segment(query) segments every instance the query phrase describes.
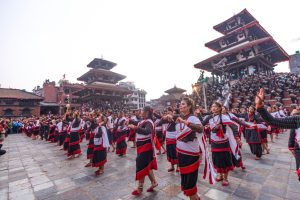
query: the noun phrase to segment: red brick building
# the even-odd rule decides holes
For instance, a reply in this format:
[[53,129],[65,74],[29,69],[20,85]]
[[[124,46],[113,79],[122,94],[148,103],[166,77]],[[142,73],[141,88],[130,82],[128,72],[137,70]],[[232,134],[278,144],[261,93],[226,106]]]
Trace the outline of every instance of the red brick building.
[[58,98],[58,102],[60,107],[60,112],[62,113],[65,111],[67,103],[68,104],[70,104],[72,110],[73,109],[78,109],[81,107],[81,103],[80,98],[79,96],[73,94],[73,93],[83,89],[84,87],[84,85],[83,84],[75,83],[70,83],[66,81],[61,81],[60,85],[59,86],[57,98]]
[[60,80],[59,85],[58,87],[55,82],[56,81],[49,81],[47,78],[43,84],[43,86],[41,89],[39,86],[34,89],[34,93],[44,98],[44,100],[40,103],[41,107],[41,114],[46,114],[50,113],[55,114],[60,114],[64,113],[67,104],[70,104],[72,109],[78,109],[81,105],[78,96],[71,94],[85,87],[81,84],[72,84],[70,83],[66,80]]
[[39,116],[40,114],[40,103],[43,99],[43,98],[32,93],[17,89],[0,88],[0,117],[18,117]]

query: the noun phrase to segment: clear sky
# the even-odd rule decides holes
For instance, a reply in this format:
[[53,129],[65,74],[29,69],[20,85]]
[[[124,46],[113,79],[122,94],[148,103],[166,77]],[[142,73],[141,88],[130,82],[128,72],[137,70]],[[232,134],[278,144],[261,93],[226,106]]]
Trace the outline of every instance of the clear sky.
[[[296,50],[300,50],[300,19],[299,15],[300,1],[296,0],[275,1],[267,0],[206,0],[94,0],[0,0],[0,81],[1,87],[7,87],[24,89],[31,91],[36,85],[41,85],[46,78],[57,82],[65,73],[67,79],[73,82],[89,69],[85,66],[95,57],[107,59],[118,64],[113,71],[126,75],[125,81],[134,81],[137,87],[147,90],[147,100],[160,97],[164,91],[176,85],[191,92],[191,84],[195,82],[199,75],[199,71],[193,68],[194,64],[215,54],[212,50],[204,47],[205,43],[220,36],[212,27],[217,24],[246,8],[289,54],[293,54]],[[276,71],[288,71],[288,62],[277,65]]]

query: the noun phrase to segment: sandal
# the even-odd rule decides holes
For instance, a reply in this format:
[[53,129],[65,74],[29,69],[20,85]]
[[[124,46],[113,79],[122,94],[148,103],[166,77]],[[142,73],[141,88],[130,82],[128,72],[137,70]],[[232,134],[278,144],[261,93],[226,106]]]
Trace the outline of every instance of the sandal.
[[214,179],[218,182],[223,181],[223,177],[219,177],[221,176],[215,178],[217,179]]
[[95,171],[95,175],[98,176],[100,175],[100,170],[96,170],[98,171]]
[[89,163],[84,166],[86,167],[91,167],[92,165],[93,164]]
[[137,196],[141,195],[141,192],[137,189],[135,190],[131,193],[131,194],[135,196]]
[[166,171],[171,172],[175,170],[174,168],[171,168]]
[[229,184],[228,180],[224,179],[222,182],[222,186],[228,186]]
[[76,157],[77,158],[81,156],[83,154],[81,153],[79,154],[77,154]]
[[158,183],[154,183],[156,184],[152,184],[152,186],[147,189],[147,192],[153,192],[155,187],[159,186],[158,185]]
[[138,188],[134,190],[131,194],[135,196],[137,196],[141,195],[142,191],[143,191],[143,187],[138,187]]

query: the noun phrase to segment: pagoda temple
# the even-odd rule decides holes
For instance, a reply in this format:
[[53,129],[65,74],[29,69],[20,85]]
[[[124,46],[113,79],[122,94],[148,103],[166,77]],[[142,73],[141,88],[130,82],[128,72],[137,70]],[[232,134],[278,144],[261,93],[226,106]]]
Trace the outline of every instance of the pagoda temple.
[[125,88],[118,86],[117,83],[127,77],[126,76],[110,71],[114,67],[118,64],[102,59],[96,58],[88,64],[87,67],[91,68],[90,70],[77,79],[77,80],[86,82],[84,88],[80,90],[75,92],[74,95],[78,95],[81,99],[81,103],[85,103],[91,106],[100,108],[103,107],[109,107],[113,108],[118,107],[122,107],[124,96],[131,92]]
[[262,72],[267,75],[273,73],[273,70],[277,63],[289,60],[289,56],[283,49],[249,12],[245,9],[241,11],[241,12],[213,27],[217,31],[224,35],[205,44],[205,46],[217,52],[217,54],[194,65],[194,67],[200,69],[211,72],[214,82],[217,77],[217,80],[221,79],[232,80],[243,78],[243,76]]
[[160,101],[163,106],[170,106],[176,108],[178,103],[179,103],[181,99],[184,95],[183,93],[187,91],[186,90],[179,88],[175,86],[174,87],[169,89],[164,92],[168,94],[166,95],[162,95],[164,96],[160,97]]

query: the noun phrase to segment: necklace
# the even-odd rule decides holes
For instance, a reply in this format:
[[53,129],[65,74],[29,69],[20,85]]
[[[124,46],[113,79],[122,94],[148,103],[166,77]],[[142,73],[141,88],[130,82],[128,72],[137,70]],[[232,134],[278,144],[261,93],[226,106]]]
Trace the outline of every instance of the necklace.
[[252,114],[248,113],[248,118],[249,122],[253,122],[254,120],[254,114]]
[[[186,124],[183,123],[183,127],[181,122],[179,123],[180,127],[180,131],[181,131],[185,128]],[[188,114],[184,116],[183,115],[183,119],[189,120],[187,119],[190,117],[190,113]]]
[[183,127],[181,122],[179,123],[180,127],[180,131],[181,131],[185,128],[185,124],[183,122]]
[[[215,120],[215,118],[217,115],[213,116],[212,118],[214,125],[217,125],[219,121],[219,119]],[[219,117],[220,119],[220,116]]]

